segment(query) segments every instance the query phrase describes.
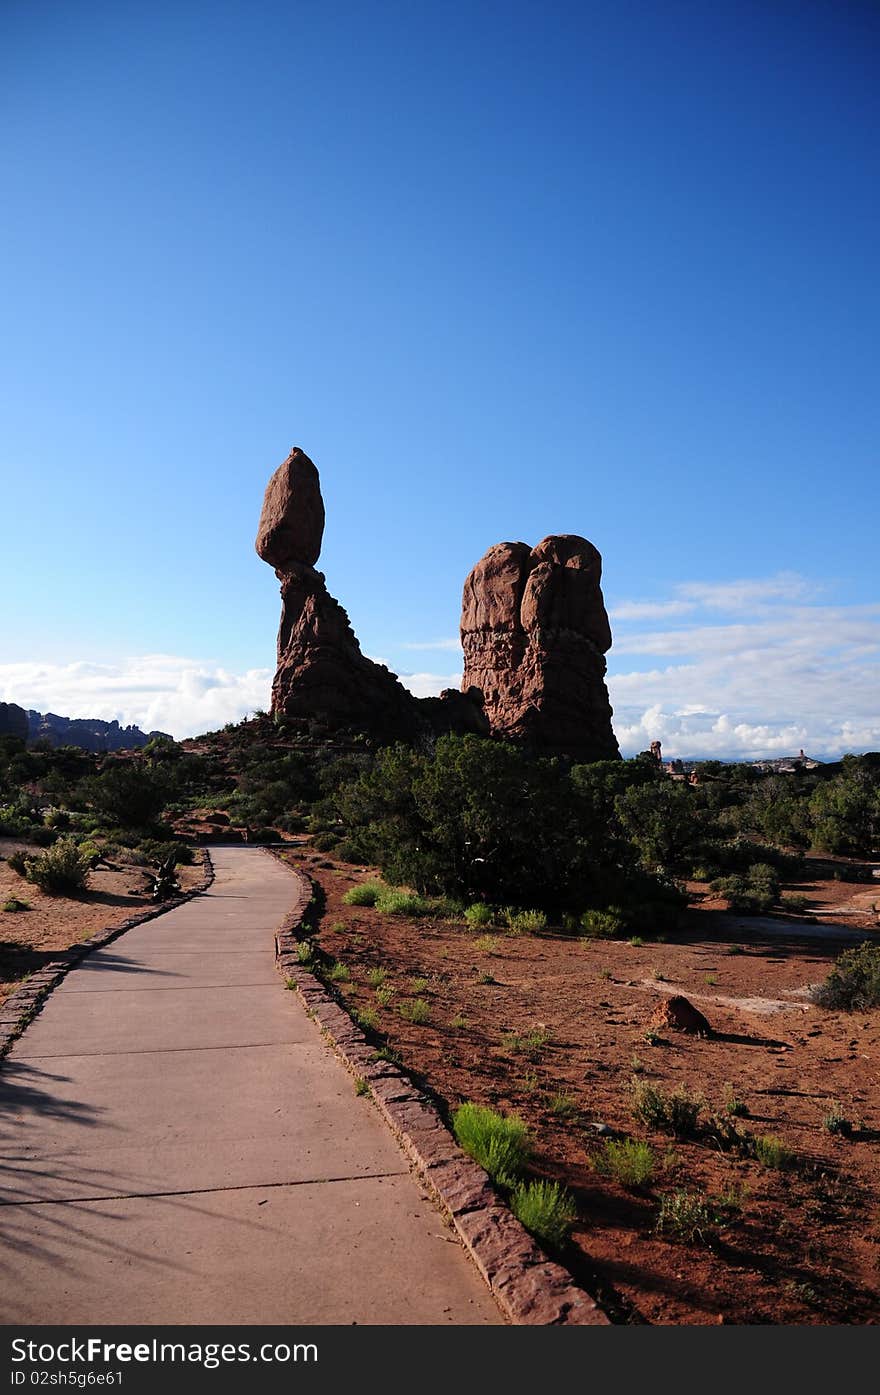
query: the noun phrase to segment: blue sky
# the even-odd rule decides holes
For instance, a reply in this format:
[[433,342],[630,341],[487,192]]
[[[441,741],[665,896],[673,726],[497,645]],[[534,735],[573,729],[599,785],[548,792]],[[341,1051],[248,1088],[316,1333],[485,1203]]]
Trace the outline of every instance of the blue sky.
[[252,548],[267,477],[296,443],[319,464],[329,516],[321,565],[369,654],[385,660],[419,691],[431,692],[461,671],[455,643],[462,579],[494,541],[577,531],[600,547],[615,639],[608,666],[618,734],[627,752],[660,735],[670,755],[880,747],[877,556],[878,168],[880,10],[868,0],[468,3],[194,0],[6,0],[0,10],[0,143],[5,211],[1,226],[0,461],[5,519],[0,557],[0,697],[73,715],[113,715],[189,735],[267,703],[278,614],[277,581]]

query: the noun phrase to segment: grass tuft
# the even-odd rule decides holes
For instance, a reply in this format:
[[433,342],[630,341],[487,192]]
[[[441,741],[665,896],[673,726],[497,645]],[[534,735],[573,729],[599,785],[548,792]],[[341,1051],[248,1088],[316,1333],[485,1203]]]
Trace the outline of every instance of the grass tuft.
[[538,1180],[520,1184],[514,1191],[511,1202],[513,1212],[528,1231],[542,1243],[552,1249],[560,1249],[568,1237],[572,1224],[577,1217],[577,1209],[571,1193],[557,1182]]
[[456,1140],[465,1152],[487,1171],[491,1178],[503,1186],[512,1187],[517,1184],[528,1162],[531,1151],[527,1126],[517,1115],[503,1116],[489,1108],[468,1102],[461,1105],[453,1115],[453,1130]]
[[431,1011],[429,1003],[422,997],[400,1003],[399,1011],[402,1018],[414,1025],[425,1025],[429,1023],[431,1018]]
[[370,880],[352,887],[349,891],[344,894],[342,899],[345,904],[351,906],[370,907],[375,906],[379,898],[387,889],[382,882],[375,880]]
[[610,1176],[624,1187],[637,1188],[644,1186],[651,1180],[654,1170],[654,1157],[652,1149],[645,1143],[630,1139],[617,1140],[613,1139],[605,1139],[604,1152],[597,1158],[595,1165],[598,1171]]

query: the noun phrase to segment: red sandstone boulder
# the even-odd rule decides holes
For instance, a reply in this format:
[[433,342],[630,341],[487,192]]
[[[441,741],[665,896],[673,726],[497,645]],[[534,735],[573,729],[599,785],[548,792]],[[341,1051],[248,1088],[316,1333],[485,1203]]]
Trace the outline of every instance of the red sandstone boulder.
[[673,995],[662,1002],[655,1010],[651,1017],[648,1026],[655,1028],[669,1028],[694,1035],[711,1036],[712,1030],[707,1019],[683,995]]
[[258,555],[280,573],[297,564],[314,567],[320,555],[325,519],[325,513],[317,468],[299,447],[294,447],[286,461],[275,471],[267,486],[255,545]]
[[611,634],[601,590],[601,555],[591,543],[575,535],[549,536],[532,550],[523,542],[498,544],[489,550],[465,580],[460,633],[466,661],[462,689],[476,688],[483,693],[485,712],[493,732],[552,753],[565,753],[584,760],[614,758],[620,753],[613,733],[606,685],[604,652],[611,646]]

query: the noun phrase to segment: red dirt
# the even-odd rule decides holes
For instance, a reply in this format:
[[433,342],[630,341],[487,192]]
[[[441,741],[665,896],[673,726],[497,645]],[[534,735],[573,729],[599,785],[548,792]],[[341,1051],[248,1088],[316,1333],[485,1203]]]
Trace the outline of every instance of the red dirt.
[[[350,969],[351,982],[334,985],[353,1010],[374,1009],[380,1032],[407,1067],[450,1109],[466,1098],[523,1116],[534,1130],[537,1171],[565,1182],[576,1194],[580,1215],[565,1259],[575,1274],[622,1321],[657,1324],[758,1323],[788,1324],[873,1323],[880,1319],[880,1104],[877,1092],[880,1016],[821,1011],[807,1000],[808,985],[823,980],[841,946],[782,940],[737,940],[719,915],[690,912],[686,928],[663,942],[591,941],[552,935],[514,937],[492,931],[494,946],[465,926],[425,919],[413,921],[343,904],[342,896],[364,873],[301,849],[285,856],[319,882],[327,901],[316,942]],[[644,1128],[631,1115],[630,1088],[634,1077],[670,1089],[682,1083],[705,1098],[708,1110],[756,1135],[777,1135],[796,1156],[796,1166],[780,1171],[746,1159],[708,1139],[681,1140]],[[740,1193],[741,1207],[703,1243],[685,1244],[655,1233],[659,1196],[682,1189],[713,1195]],[[657,1170],[648,1190],[630,1191],[593,1168],[605,1145],[589,1124],[598,1124],[653,1145]],[[714,1034],[705,1039],[677,1032],[645,1033],[660,995],[683,994],[708,1018]],[[403,1019],[398,1005],[413,998],[412,978],[429,980],[417,994],[430,1004],[430,1022],[419,1027]],[[382,1008],[366,978],[370,968],[385,968],[395,997]],[[822,1122],[836,1104],[855,1126],[851,1140],[829,1134]],[[830,904],[870,889],[833,881],[812,886]],[[749,1117],[731,1119],[724,1107],[732,1094],[746,1105]]]
[[[101,929],[118,925],[152,903],[147,892],[143,867],[115,862],[116,871],[100,868],[90,874],[88,888],[78,897],[48,895],[11,869],[5,861],[0,861],[0,907],[11,897],[28,902],[29,909],[12,912],[0,912],[0,1003],[16,989],[26,977],[69,948]],[[203,868],[198,864],[177,867],[176,875],[183,890],[190,890],[203,876]],[[20,847],[29,857],[41,850],[16,840],[3,838],[0,842],[0,857],[5,858]]]

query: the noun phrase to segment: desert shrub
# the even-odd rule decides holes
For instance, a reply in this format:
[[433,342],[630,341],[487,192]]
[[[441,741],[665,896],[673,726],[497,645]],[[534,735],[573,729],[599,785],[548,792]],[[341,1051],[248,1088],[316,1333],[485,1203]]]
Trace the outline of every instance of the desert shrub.
[[375,988],[379,988],[386,982],[388,975],[388,971],[383,967],[374,967],[369,969],[366,976],[368,984]]
[[376,909],[384,914],[417,917],[428,915],[431,909],[429,901],[417,893],[398,888],[386,888],[375,902]]
[[713,1239],[718,1228],[725,1220],[724,1211],[713,1198],[683,1190],[662,1196],[656,1223],[656,1231],[687,1243],[707,1243]]
[[540,1242],[552,1249],[561,1248],[568,1236],[573,1222],[577,1217],[577,1208],[570,1192],[558,1183],[540,1179],[519,1184],[513,1191],[511,1205],[513,1212],[527,1230]]
[[362,855],[359,845],[350,839],[344,838],[335,845],[335,855],[338,860],[350,864],[360,864],[365,860]]
[[334,983],[341,983],[350,981],[351,975],[347,966],[338,960],[330,968],[327,975],[329,980]]
[[417,997],[411,1000],[402,1002],[399,1007],[400,1016],[413,1025],[425,1025],[430,1022],[431,1012],[429,1003],[425,999]]
[[389,1007],[395,995],[395,989],[389,985],[380,985],[375,988],[375,996],[377,1004],[383,1008]]
[[352,888],[343,895],[343,903],[350,906],[371,907],[375,906],[380,896],[388,890],[381,881],[372,880],[360,884]]
[[491,935],[484,935],[478,937],[473,941],[474,947],[478,952],[485,953],[493,953],[497,948],[498,944],[498,940],[497,936]]
[[465,1152],[489,1173],[493,1180],[506,1187],[515,1186],[527,1165],[531,1152],[527,1125],[516,1115],[503,1116],[491,1109],[468,1102],[461,1105],[453,1115],[453,1129],[456,1140]]
[[755,863],[745,875],[737,874],[717,879],[712,884],[713,891],[726,898],[732,911],[739,914],[760,914],[771,910],[779,899],[780,889],[778,874],[768,863]]
[[652,1149],[646,1143],[630,1139],[605,1139],[604,1152],[596,1159],[597,1170],[609,1175],[625,1187],[642,1187],[651,1180],[654,1168],[654,1159]]
[[594,882],[597,862],[608,856],[605,826],[588,823],[563,766],[553,761],[533,757],[513,746],[473,736],[443,736],[428,753],[401,746],[381,751],[372,769],[342,787],[335,796],[339,816],[346,828],[355,831],[390,882],[411,886],[423,895],[444,894],[487,903],[556,904]]
[[173,856],[176,865],[191,865],[194,861],[194,852],[191,846],[178,840],[167,840],[145,839],[140,842],[139,851],[150,861],[156,863],[163,862]]
[[20,876],[26,875],[26,854],[19,849],[12,852],[7,858],[7,865]]
[[322,832],[315,835],[312,839],[312,846],[316,851],[326,853],[332,851],[336,847],[338,840],[337,834],[333,832]]
[[26,878],[45,892],[53,894],[79,892],[87,886],[90,869],[90,858],[82,852],[71,838],[63,838],[40,855],[26,860]]
[[520,1054],[533,1061],[537,1060],[550,1039],[549,1035],[544,1029],[535,1029],[525,1034],[510,1032],[503,1033],[500,1040],[501,1048],[513,1054]]
[[670,1133],[679,1138],[696,1136],[698,1125],[704,1102],[698,1095],[692,1095],[683,1084],[667,1093],[661,1087],[644,1080],[635,1080],[632,1084],[632,1112],[637,1119],[648,1127]]
[[474,902],[464,910],[464,918],[471,928],[479,928],[491,924],[493,917],[492,908],[484,902]]
[[538,934],[545,930],[548,922],[547,914],[539,910],[522,910],[518,911],[508,908],[505,915],[505,922],[511,934]]
[[130,762],[117,761],[105,767],[102,772],[83,783],[82,790],[96,814],[108,823],[126,828],[147,828],[154,824],[171,798],[175,788],[173,776],[168,765],[152,766],[142,761]]
[[880,1007],[880,945],[866,941],[861,945],[848,949],[841,954],[827,979],[813,991],[813,1001],[821,1007],[851,1011],[866,1011]]
[[800,894],[788,894],[781,897],[781,907],[786,911],[795,914],[801,914],[807,911],[810,904],[810,900],[807,896]]
[[7,899],[2,905],[2,911],[8,913],[16,913],[21,911],[30,909],[29,902],[14,896]]
[[853,1123],[844,1113],[840,1105],[836,1103],[823,1118],[822,1125],[826,1132],[834,1136],[850,1138],[853,1132]]
[[758,1162],[769,1168],[780,1170],[790,1167],[794,1160],[793,1152],[777,1137],[772,1135],[754,1137],[753,1144],[754,1155]]
[[625,932],[626,928],[625,921],[622,911],[616,907],[609,907],[605,910],[595,909],[587,910],[582,916],[580,922],[581,933],[588,938],[612,938],[621,937]]
[[695,849],[706,835],[705,820],[692,790],[686,784],[665,780],[632,787],[615,799],[615,810],[624,832],[637,851],[641,866],[651,870],[661,869],[668,873],[689,870],[693,863]]

